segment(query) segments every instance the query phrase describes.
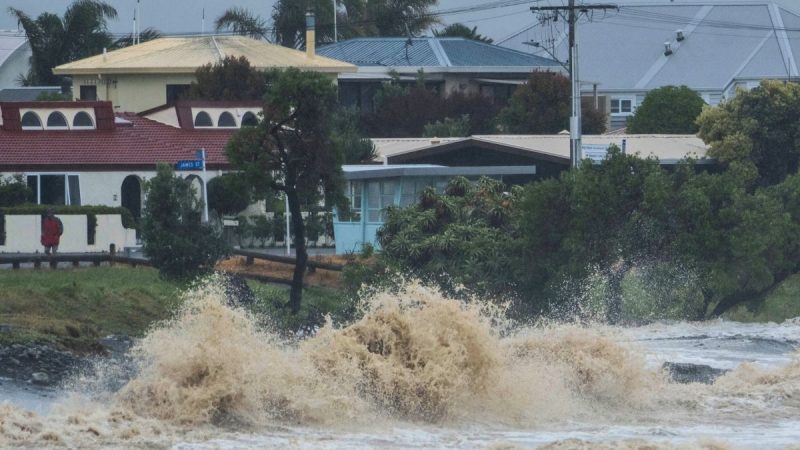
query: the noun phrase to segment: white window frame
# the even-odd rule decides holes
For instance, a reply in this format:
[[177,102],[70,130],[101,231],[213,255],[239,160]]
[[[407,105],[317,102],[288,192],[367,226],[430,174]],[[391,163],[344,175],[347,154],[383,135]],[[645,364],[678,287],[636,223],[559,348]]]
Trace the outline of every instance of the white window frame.
[[[622,96],[618,97],[612,97],[610,100],[610,115],[617,117],[630,116],[634,114],[636,109],[636,100],[635,96]],[[623,102],[630,102],[630,111],[626,112],[622,111],[622,106]],[[614,113],[614,101],[618,102],[618,111]]]
[[[71,205],[70,189],[69,184],[69,176],[76,176],[78,179],[78,186],[79,194],[82,197],[83,188],[80,174],[73,172],[26,172],[24,175],[27,184],[27,177],[32,176],[36,176],[37,192],[36,204],[41,206],[41,176],[45,175],[48,176],[54,176],[61,175],[65,178],[64,182],[65,186],[64,190],[65,206]],[[83,198],[80,198],[81,206],[83,203]]]

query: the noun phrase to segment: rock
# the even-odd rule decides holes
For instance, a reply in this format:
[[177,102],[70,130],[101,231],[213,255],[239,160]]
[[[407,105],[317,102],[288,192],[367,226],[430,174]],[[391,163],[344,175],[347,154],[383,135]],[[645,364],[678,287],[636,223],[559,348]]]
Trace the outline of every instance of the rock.
[[9,324],[0,324],[0,333],[9,334],[13,333],[14,331],[14,326]]
[[48,374],[43,372],[34,372],[31,376],[31,381],[33,384],[40,385],[46,385],[50,384],[50,378]]
[[130,336],[122,335],[110,335],[97,340],[97,343],[104,347],[106,349],[113,355],[124,355],[134,344],[134,340]]
[[687,363],[683,363],[665,362],[662,367],[665,371],[666,369],[673,381],[679,383],[698,383],[711,384],[720,376],[728,372],[729,370],[716,368],[706,365]]

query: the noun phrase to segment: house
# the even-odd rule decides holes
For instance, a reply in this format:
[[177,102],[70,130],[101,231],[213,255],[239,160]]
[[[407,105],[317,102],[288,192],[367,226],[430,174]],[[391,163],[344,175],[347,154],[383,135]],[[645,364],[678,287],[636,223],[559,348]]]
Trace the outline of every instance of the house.
[[[343,165],[344,176],[347,181],[346,192],[352,206],[350,212],[335,212],[334,227],[337,254],[360,251],[364,243],[377,247],[376,231],[384,224],[386,206],[406,206],[414,203],[423,189],[430,186],[442,193],[450,178],[461,175],[473,180],[486,175],[501,180],[508,185],[521,185],[536,179],[553,177],[569,168],[569,135],[484,135],[458,138],[373,139],[381,165]],[[688,158],[695,159],[698,164],[710,166],[714,161],[706,157],[707,146],[695,135],[602,135],[598,136],[583,136],[586,155],[602,160],[609,145],[615,145],[627,153],[634,153],[644,157],[657,157],[663,166],[672,166]]]
[[203,36],[161,38],[65,64],[53,69],[54,74],[72,76],[72,91],[76,100],[100,101],[110,101],[115,111],[138,113],[172,103],[184,95],[195,78],[195,70],[204,65],[218,63],[226,57],[246,57],[252,66],[260,70],[291,67],[330,74],[333,80],[340,73],[356,70],[353,65],[314,54],[313,49],[303,52],[241,36]]
[[513,183],[509,178],[517,180],[525,179],[530,180],[536,175],[536,166],[496,166],[486,167],[464,166],[452,167],[430,164],[399,164],[395,165],[346,165],[342,167],[344,176],[347,181],[346,195],[351,205],[350,212],[334,211],[334,229],[336,253],[341,254],[360,252],[365,243],[379,248],[376,236],[378,230],[383,224],[386,218],[386,208],[390,206],[406,206],[416,203],[421,192],[431,186],[439,192],[443,192],[450,178],[461,176],[474,180],[485,176],[495,178],[508,183]]
[[[581,78],[596,84],[599,95],[609,97],[613,129],[623,127],[650,90],[667,85],[686,85],[699,93],[708,104],[713,105],[733,96],[738,88],[752,89],[763,79],[797,80],[800,76],[798,61],[800,57],[800,12],[795,1],[751,0],[747,1],[727,0],[653,0],[646,2],[621,2],[619,10],[593,15],[590,20],[581,20],[577,37]],[[533,25],[526,27],[506,40],[501,45],[542,56],[546,47],[561,60],[568,58],[567,29],[562,24],[549,21],[542,23],[532,20]]]
[[31,50],[24,32],[16,30],[0,30],[0,90],[20,86],[19,81],[21,77],[27,76],[30,69]]
[[348,106],[355,106],[369,110],[373,108],[373,99],[382,82],[398,77],[402,83],[414,84],[423,72],[425,85],[446,95],[455,92],[484,95],[504,104],[519,84],[523,83],[532,71],[542,70],[560,72],[565,71],[558,62],[548,58],[464,38],[436,37],[407,38],[389,37],[348,39],[319,48],[318,54],[357,65],[357,71],[339,74],[340,102]]
[[[33,191],[37,204],[122,206],[129,209],[136,217],[140,216],[143,201],[142,182],[156,175],[156,165],[161,162],[173,164],[178,161],[195,159],[195,151],[202,148],[206,150],[208,177],[212,178],[230,167],[223,153],[225,145],[238,126],[177,127],[131,113],[115,113],[110,102],[104,101],[84,102],[0,102],[2,113],[0,134],[0,176],[22,174]],[[181,172],[187,178],[192,180],[202,193],[201,170]],[[198,109],[194,114],[202,116],[206,109]]]

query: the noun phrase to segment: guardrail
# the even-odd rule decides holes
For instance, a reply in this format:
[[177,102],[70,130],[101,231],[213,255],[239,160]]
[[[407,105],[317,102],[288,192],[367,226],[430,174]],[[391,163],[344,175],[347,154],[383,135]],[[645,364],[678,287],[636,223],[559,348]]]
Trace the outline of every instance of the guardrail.
[[[258,259],[287,264],[296,264],[296,258],[269,254],[253,251],[238,249],[234,249],[232,252],[233,255],[243,256],[247,258],[245,263],[249,265],[253,263],[254,259]],[[316,261],[309,259],[307,265],[309,269],[319,269],[333,271],[342,271],[345,265],[339,264]]]
[[51,268],[57,268],[60,263],[66,263],[70,264],[74,267],[78,267],[82,263],[90,263],[95,266],[99,266],[102,263],[106,262],[112,265],[116,263],[128,264],[134,266],[140,265],[151,266],[149,259],[135,258],[109,252],[102,253],[65,253],[52,255],[40,254],[0,254],[0,265],[11,265],[13,269],[19,269],[22,264],[33,264],[34,268],[39,268],[43,265],[47,265]]

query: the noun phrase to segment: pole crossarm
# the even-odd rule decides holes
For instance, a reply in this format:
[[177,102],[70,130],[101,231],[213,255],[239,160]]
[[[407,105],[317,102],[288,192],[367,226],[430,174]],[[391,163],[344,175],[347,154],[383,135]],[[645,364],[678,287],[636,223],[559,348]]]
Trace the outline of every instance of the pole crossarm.
[[576,5],[572,6],[568,5],[560,6],[538,6],[530,7],[531,11],[537,12],[542,11],[559,11],[578,10],[580,13],[586,10],[609,9],[619,9],[618,5],[614,4],[585,4],[581,5]]

